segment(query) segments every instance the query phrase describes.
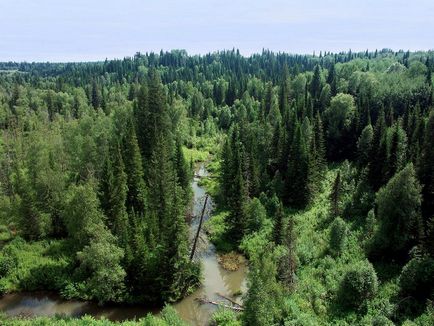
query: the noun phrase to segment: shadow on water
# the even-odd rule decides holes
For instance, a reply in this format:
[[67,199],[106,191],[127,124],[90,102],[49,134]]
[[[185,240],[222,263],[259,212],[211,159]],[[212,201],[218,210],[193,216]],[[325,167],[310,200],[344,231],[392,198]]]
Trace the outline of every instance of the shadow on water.
[[[244,292],[246,288],[245,276],[247,267],[243,265],[236,271],[230,272],[223,269],[218,263],[215,248],[210,242],[205,232],[201,231],[195,259],[201,261],[203,274],[202,286],[189,296],[173,305],[181,317],[190,324],[196,326],[202,326],[207,324],[211,315],[217,308],[210,304],[200,304],[196,299],[206,299],[212,301],[222,301],[217,293],[227,296],[231,296],[240,290]],[[11,316],[48,316],[61,315],[77,317],[87,314],[99,318],[104,317],[113,321],[120,321],[130,319],[138,319],[150,313],[158,314],[159,310],[140,305],[127,306],[117,305],[110,305],[100,306],[92,302],[84,302],[72,300],[64,300],[59,295],[45,292],[34,292],[30,293],[19,293],[7,294],[0,299],[0,310]],[[194,194],[193,219],[190,224],[190,241],[197,232],[200,216],[206,194],[204,189],[198,185],[199,178],[209,175],[202,164],[198,170],[192,182],[192,187]],[[211,218],[212,208],[212,201],[210,197],[206,209],[205,220]]]

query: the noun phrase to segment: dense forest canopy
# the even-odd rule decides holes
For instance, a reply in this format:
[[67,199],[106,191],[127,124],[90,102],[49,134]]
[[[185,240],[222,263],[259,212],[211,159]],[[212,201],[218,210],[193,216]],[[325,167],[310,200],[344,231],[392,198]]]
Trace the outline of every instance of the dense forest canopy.
[[190,182],[194,158],[184,155],[190,149],[210,151],[219,179],[211,190],[224,219],[211,223],[210,232],[219,250],[238,250],[249,258],[248,292],[244,296],[244,312],[238,316],[225,310],[216,314],[216,325],[284,325],[347,324],[375,325],[402,324],[432,325],[434,321],[434,133],[433,88],[434,52],[385,51],[326,53],[315,55],[296,55],[266,51],[245,58],[235,50],[190,57],[184,50],[141,54],[121,60],[75,63],[0,63],[0,223],[3,238],[0,259],[0,291],[5,292],[28,290],[55,290],[65,297],[108,302],[138,302],[158,305],[179,300],[200,284],[200,265],[188,258],[189,245],[186,219],[192,197]]

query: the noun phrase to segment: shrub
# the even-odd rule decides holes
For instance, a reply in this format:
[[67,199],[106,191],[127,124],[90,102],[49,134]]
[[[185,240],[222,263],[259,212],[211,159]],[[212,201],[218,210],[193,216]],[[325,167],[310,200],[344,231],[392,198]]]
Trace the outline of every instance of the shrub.
[[241,322],[237,319],[236,313],[232,311],[227,309],[218,309],[212,316],[211,320],[211,324],[217,326],[241,326]]
[[261,203],[259,199],[255,198],[253,198],[248,204],[246,208],[246,233],[249,234],[258,231],[262,226],[266,217],[266,211],[264,207]]
[[0,296],[2,296],[7,293],[9,286],[8,288],[7,280],[5,278],[1,278],[0,281]]
[[372,320],[372,326],[391,326],[395,325],[391,320],[384,316],[380,315],[375,317]]
[[17,266],[17,261],[16,257],[10,256],[1,256],[0,259],[0,277],[4,277],[8,275],[11,270]]
[[348,230],[347,226],[344,220],[343,220],[339,217],[337,217],[333,222],[331,225],[330,234],[330,248],[333,255],[337,255],[339,254],[344,250],[347,238]]
[[368,299],[373,298],[377,292],[378,288],[378,281],[376,273],[372,265],[368,262],[361,262],[354,265],[345,275],[341,284],[339,296],[343,305],[354,308],[357,308]]
[[434,295],[434,258],[427,256],[420,257],[416,257],[410,260],[404,267],[399,278],[400,285],[402,294],[406,296],[411,296],[420,300],[424,300]]
[[187,324],[180,318],[175,309],[171,306],[165,306],[161,312],[161,319],[166,322],[167,325],[174,326],[187,326]]

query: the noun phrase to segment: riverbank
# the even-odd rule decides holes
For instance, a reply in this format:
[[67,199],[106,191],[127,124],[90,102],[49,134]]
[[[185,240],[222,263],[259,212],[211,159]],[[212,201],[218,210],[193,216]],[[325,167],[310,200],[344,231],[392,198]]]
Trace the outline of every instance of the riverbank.
[[[202,285],[190,295],[174,304],[173,307],[181,319],[194,326],[202,326],[208,323],[212,315],[217,309],[216,305],[203,303],[205,301],[222,302],[222,295],[235,300],[241,300],[235,296],[245,291],[246,285],[245,277],[246,271],[246,265],[242,264],[235,270],[230,271],[220,265],[216,249],[203,228],[199,235],[199,245],[194,259],[202,264]],[[71,318],[89,314],[93,319],[107,319],[113,321],[119,321],[145,318],[149,314],[158,314],[160,309],[152,309],[145,305],[108,305],[100,306],[92,302],[72,300],[66,300],[58,294],[46,292],[23,292],[17,288],[17,292],[8,294],[0,299],[0,310],[9,316],[21,316],[30,317],[63,315]],[[68,261],[60,255],[68,244],[61,240],[30,243],[20,241],[15,248],[20,248],[20,252],[15,255],[24,261],[19,263],[20,267],[16,276],[31,281],[35,275],[34,265],[41,257],[45,259],[44,264],[52,266],[53,270],[60,272],[60,266],[67,269]],[[207,179],[208,173],[203,163],[199,163],[194,177],[192,181],[193,199],[193,217],[190,223],[190,238],[192,239],[196,233],[206,193],[205,187],[200,185],[203,181]],[[204,215],[205,224],[212,219],[213,205],[213,200],[210,196]],[[39,279],[43,279],[44,274],[34,280],[34,290],[40,290]],[[50,290],[56,291],[56,284],[52,282]],[[46,275],[45,282],[49,282],[51,278]],[[80,325],[79,321],[73,321]]]

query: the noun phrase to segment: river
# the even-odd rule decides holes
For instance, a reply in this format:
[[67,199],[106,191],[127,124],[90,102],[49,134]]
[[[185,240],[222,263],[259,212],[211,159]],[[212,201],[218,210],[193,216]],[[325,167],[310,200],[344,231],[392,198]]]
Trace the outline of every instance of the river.
[[[241,266],[237,271],[231,272],[225,270],[218,264],[215,248],[209,241],[205,232],[201,231],[194,260],[201,261],[203,278],[202,286],[190,295],[173,305],[183,319],[193,326],[203,326],[208,324],[211,314],[217,309],[215,305],[198,303],[198,298],[214,301],[222,301],[217,293],[230,297],[234,293],[240,291],[244,292],[246,288],[245,276],[246,272],[246,266]],[[130,319],[137,319],[151,313],[158,314],[159,309],[150,309],[143,305],[124,306],[120,305],[112,305],[100,306],[95,303],[62,299],[58,294],[40,292],[38,293],[14,293],[3,296],[0,300],[0,310],[11,316],[47,316],[62,315],[78,317],[86,314],[99,318],[104,317],[110,320],[119,321]],[[192,187],[194,195],[193,218],[190,224],[190,240],[192,240],[197,231],[200,216],[206,194],[204,188],[198,185],[200,178],[208,176],[207,172],[203,165],[200,165],[192,182]],[[205,212],[204,221],[212,217],[212,200],[210,197]]]

